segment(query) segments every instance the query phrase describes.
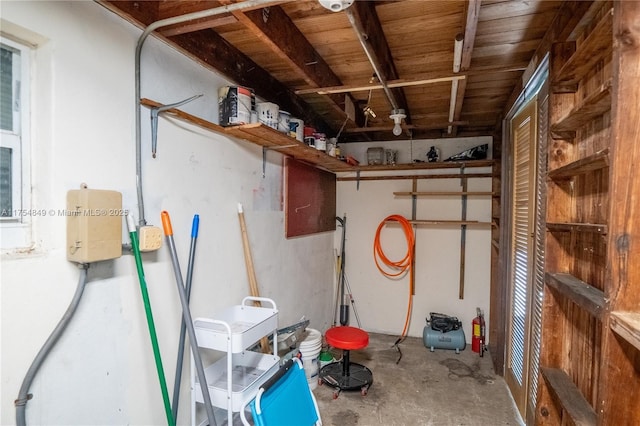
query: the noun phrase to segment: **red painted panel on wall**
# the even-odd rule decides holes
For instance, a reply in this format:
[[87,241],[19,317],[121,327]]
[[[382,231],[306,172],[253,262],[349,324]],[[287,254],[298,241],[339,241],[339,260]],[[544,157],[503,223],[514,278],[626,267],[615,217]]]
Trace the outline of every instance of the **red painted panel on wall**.
[[287,238],[335,230],[336,226],[336,178],[335,174],[317,168],[289,157],[285,161],[285,234]]

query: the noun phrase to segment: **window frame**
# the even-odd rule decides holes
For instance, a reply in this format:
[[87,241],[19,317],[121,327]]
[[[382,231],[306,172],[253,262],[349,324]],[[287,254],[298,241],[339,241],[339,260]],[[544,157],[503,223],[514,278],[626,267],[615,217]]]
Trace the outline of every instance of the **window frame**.
[[14,94],[14,99],[18,99],[19,107],[17,115],[14,111],[14,122],[12,131],[0,129],[0,147],[12,148],[12,215],[8,217],[0,217],[0,249],[4,250],[8,249],[25,248],[32,246],[31,226],[32,222],[31,199],[31,125],[30,121],[31,111],[31,65],[33,61],[33,46],[29,44],[12,38],[3,32],[0,36],[0,43],[18,52],[20,57],[19,70],[19,77],[14,77],[12,83]]

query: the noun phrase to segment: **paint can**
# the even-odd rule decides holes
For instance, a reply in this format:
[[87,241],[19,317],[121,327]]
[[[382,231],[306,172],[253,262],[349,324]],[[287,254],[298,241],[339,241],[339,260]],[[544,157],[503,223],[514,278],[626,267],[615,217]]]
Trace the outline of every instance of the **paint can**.
[[310,147],[315,148],[315,146],[316,140],[314,136],[305,136],[304,139],[304,143]]
[[322,335],[318,330],[307,328],[307,336],[300,342],[299,349],[301,355],[301,359],[309,387],[313,390],[317,387],[319,370],[319,356],[322,346]]
[[246,124],[251,123],[251,113],[254,108],[255,102],[255,96],[253,90],[249,88],[240,86],[226,86],[218,88],[218,94],[219,124],[224,127],[228,126]]
[[290,113],[286,111],[280,110],[279,113],[278,126],[277,130],[282,133],[288,134],[289,132],[289,127],[290,123],[291,115]]
[[256,105],[256,110],[258,114],[258,118],[259,122],[274,129],[278,130],[279,112],[279,107],[277,104],[269,102],[263,102]]
[[315,148],[318,150],[322,151],[326,151],[327,146],[327,142],[326,135],[323,133],[316,133],[314,134],[315,140]]
[[304,142],[304,122],[302,119],[294,118],[290,118],[289,123],[289,135],[296,138],[299,142]]

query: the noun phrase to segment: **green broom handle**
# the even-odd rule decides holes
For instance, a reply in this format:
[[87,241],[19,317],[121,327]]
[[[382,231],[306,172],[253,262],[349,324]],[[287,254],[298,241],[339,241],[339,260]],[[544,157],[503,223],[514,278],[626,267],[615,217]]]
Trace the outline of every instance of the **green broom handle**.
[[164,403],[168,426],[175,426],[165,378],[156,332],[146,284],[135,224],[131,216],[127,214],[127,223],[137,270],[146,315],[149,332],[153,349],[156,366]]

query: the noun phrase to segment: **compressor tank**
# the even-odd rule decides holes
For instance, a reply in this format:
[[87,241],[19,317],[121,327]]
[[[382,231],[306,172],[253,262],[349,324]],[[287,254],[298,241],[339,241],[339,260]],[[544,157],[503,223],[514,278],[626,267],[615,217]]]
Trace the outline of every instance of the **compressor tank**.
[[423,328],[423,340],[425,347],[429,348],[432,353],[436,349],[444,349],[455,350],[457,354],[466,347],[466,342],[464,332],[462,328],[446,332],[442,332],[437,330],[434,330],[428,325]]

